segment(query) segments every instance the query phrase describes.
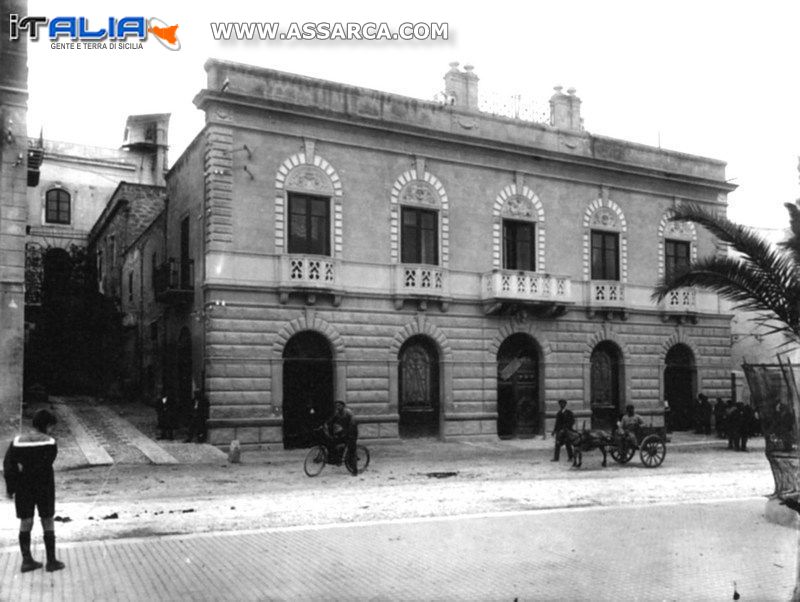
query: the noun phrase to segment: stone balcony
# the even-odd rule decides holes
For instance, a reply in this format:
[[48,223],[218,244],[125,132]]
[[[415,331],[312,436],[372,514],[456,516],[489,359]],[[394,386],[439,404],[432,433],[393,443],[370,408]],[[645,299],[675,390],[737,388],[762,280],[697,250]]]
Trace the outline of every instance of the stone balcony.
[[424,303],[426,299],[442,301],[445,309],[449,293],[448,270],[440,266],[421,264],[398,264],[393,267],[394,271],[393,284],[396,305],[402,306],[403,300],[408,298],[421,299]]
[[292,254],[280,256],[278,269],[279,273],[279,287],[282,304],[286,302],[291,292],[302,292],[310,295],[308,300],[313,303],[313,296],[315,292],[333,294],[337,305],[340,299],[341,263],[338,259],[328,256]]
[[619,281],[592,280],[589,283],[587,305],[591,307],[602,308],[624,308],[626,305],[625,290],[625,284]]
[[691,312],[696,311],[697,305],[697,290],[693,287],[685,287],[670,292],[660,304],[660,310],[670,312]]
[[174,258],[170,258],[157,267],[154,276],[154,295],[157,302],[169,305],[191,304],[194,294],[194,262],[190,259],[182,261]]
[[524,271],[496,269],[483,275],[482,298],[487,313],[497,313],[505,306],[514,304],[529,305],[561,306],[574,303],[572,296],[571,278],[567,276]]
[[659,304],[659,308],[664,322],[670,321],[696,323],[697,319],[696,314],[698,310],[698,297],[697,290],[693,287],[685,287],[670,292]]

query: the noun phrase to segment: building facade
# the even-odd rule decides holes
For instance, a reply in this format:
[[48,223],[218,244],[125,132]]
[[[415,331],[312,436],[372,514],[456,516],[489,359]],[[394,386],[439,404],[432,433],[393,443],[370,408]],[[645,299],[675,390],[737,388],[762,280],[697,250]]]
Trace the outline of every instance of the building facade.
[[[26,326],[25,381],[27,387],[44,387],[48,392],[105,394],[109,392],[108,366],[101,359],[118,353],[115,346],[120,299],[119,290],[112,291],[115,296],[100,297],[95,286],[96,256],[86,253],[90,233],[96,222],[106,216],[109,204],[117,206],[119,192],[141,185],[146,190],[158,189],[163,204],[164,174],[166,170],[169,114],[129,115],[120,148],[110,149],[39,139],[29,139],[29,167],[34,154],[38,160],[38,171],[29,179],[27,231],[25,253],[25,318]],[[120,277],[116,273],[111,281],[116,284]],[[119,246],[120,259],[125,247]],[[130,242],[129,233],[121,233]]]
[[42,151],[42,160],[37,184],[28,189],[28,216],[26,246],[28,269],[26,295],[28,305],[34,307],[41,303],[41,288],[44,277],[44,257],[49,252],[69,252],[74,248],[85,249],[90,230],[100,217],[120,182],[163,186],[167,163],[169,114],[164,114],[128,116],[121,147],[117,149],[97,147],[42,139],[29,141],[31,148]]
[[[27,193],[27,162],[28,150],[27,127],[27,50],[25,37],[11,42],[8,30],[8,19],[3,18],[0,24],[0,124],[0,420],[5,427],[19,421],[23,389],[25,227],[27,219],[26,197]],[[14,13],[27,14],[26,0],[1,0],[2,15]]]
[[94,263],[94,269],[96,290],[112,305],[119,316],[118,327],[110,327],[105,334],[108,338],[102,347],[108,350],[106,355],[117,357],[111,364],[116,372],[106,388],[120,386],[119,393],[129,397],[154,396],[156,361],[144,362],[145,352],[151,358],[157,358],[156,350],[150,348],[149,326],[153,321],[157,322],[162,311],[161,305],[155,302],[154,293],[155,268],[163,262],[163,214],[165,206],[165,187],[121,182],[89,233],[88,240],[88,255]]
[[495,115],[479,110],[478,79],[471,67],[453,65],[445,77],[446,101],[430,102],[259,68],[213,60],[207,62],[208,85],[194,100],[206,115],[206,125],[167,175],[165,270],[177,273],[158,294],[165,306],[166,341],[175,360],[167,375],[189,396],[193,387],[205,386],[210,402],[210,442],[306,444],[312,424],[331,412],[333,399],[346,399],[358,416],[362,437],[464,436],[519,437],[541,435],[551,430],[558,398],[567,399],[582,425],[607,428],[629,402],[654,425],[662,424],[665,398],[679,427],[689,420],[692,399],[701,390],[714,397],[729,390],[730,320],[715,295],[687,289],[656,306],[649,296],[664,271],[682,269],[693,257],[719,252],[714,239],[690,225],[667,221],[672,206],[693,201],[724,212],[729,190],[723,162],[588,134],[583,128],[578,97],[557,87],[547,124]]

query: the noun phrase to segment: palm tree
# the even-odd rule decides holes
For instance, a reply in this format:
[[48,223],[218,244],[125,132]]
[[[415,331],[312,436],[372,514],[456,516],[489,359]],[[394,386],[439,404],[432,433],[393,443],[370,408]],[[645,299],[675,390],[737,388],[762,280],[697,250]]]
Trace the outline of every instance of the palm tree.
[[[735,255],[717,255],[704,258],[692,263],[688,270],[664,279],[656,285],[651,298],[660,302],[671,292],[684,287],[696,287],[708,289],[733,302],[735,308],[757,312],[756,323],[766,327],[768,333],[783,333],[787,344],[800,343],[800,210],[796,204],[785,203],[790,219],[790,233],[787,239],[774,247],[751,228],[730,221],[723,215],[693,204],[682,205],[674,209],[670,219],[674,221],[690,221],[702,226],[735,251]],[[780,495],[781,503],[800,513],[800,502],[794,493]],[[795,587],[791,600],[800,601],[800,556],[797,558]],[[795,423],[800,418],[795,414]]]
[[791,236],[785,241],[774,247],[750,227],[734,223],[724,216],[694,204],[681,205],[674,209],[670,218],[673,221],[690,221],[701,225],[736,252],[736,256],[710,256],[696,261],[685,271],[663,280],[656,285],[652,296],[654,300],[661,301],[672,291],[685,287],[696,287],[708,289],[733,302],[735,308],[758,312],[757,322],[767,327],[770,333],[782,332],[792,341],[800,343],[800,210],[795,204],[785,203],[790,215]]

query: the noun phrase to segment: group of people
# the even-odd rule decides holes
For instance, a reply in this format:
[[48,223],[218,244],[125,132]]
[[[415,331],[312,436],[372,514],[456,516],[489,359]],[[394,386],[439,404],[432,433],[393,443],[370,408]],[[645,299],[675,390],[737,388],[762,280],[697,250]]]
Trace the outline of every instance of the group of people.
[[[187,430],[187,435],[184,442],[189,443],[196,440],[199,444],[207,440],[207,422],[209,414],[209,406],[207,397],[202,389],[195,389],[192,398],[192,405],[190,418]],[[174,395],[169,394],[164,390],[155,405],[157,417],[158,439],[174,440],[175,432],[178,428],[180,422],[179,411]]]
[[[739,451],[747,451],[748,439],[758,433],[759,429],[758,417],[752,407],[742,402],[724,401],[718,397],[715,406],[712,407],[707,397],[702,393],[698,395],[697,412],[697,433],[711,434],[711,418],[713,414],[717,434],[721,438],[728,438],[728,449]],[[552,461],[559,461],[561,447],[566,447],[569,459],[573,459],[573,451],[569,435],[569,431],[574,431],[575,419],[573,412],[566,408],[567,400],[560,399],[552,434],[555,439],[555,449]],[[633,405],[627,405],[625,413],[617,423],[614,435],[626,438],[635,448],[638,444],[637,433],[643,424],[643,419],[636,413]]]
[[726,403],[719,397],[714,409],[717,435],[721,438],[728,438],[728,449],[733,449],[739,451],[747,451],[747,443],[749,438],[757,434],[760,430],[759,421],[756,413],[751,406],[740,401],[735,403],[730,399]]

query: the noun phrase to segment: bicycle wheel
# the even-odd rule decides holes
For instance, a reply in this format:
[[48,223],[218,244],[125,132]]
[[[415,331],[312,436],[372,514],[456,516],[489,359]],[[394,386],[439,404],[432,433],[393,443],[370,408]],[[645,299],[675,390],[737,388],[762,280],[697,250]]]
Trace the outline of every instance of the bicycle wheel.
[[322,471],[327,461],[327,452],[324,446],[320,445],[310,448],[305,457],[304,464],[304,470],[308,477],[313,477],[319,475]]

